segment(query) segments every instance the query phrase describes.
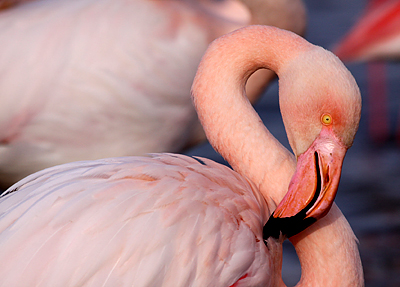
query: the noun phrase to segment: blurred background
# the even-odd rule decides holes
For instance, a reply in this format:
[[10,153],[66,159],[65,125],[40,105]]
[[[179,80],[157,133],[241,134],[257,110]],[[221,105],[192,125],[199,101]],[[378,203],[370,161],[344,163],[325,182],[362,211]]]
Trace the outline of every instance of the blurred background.
[[[360,242],[359,246],[364,269],[366,286],[376,287],[381,286],[400,286],[400,66],[398,62],[382,62],[351,63],[346,65],[354,76],[360,88],[363,99],[363,107],[360,127],[353,146],[348,152],[345,158],[341,181],[336,202],[347,218]],[[364,11],[368,1],[358,0],[305,0],[308,14],[308,23],[305,38],[312,43],[330,50],[339,42],[357,21]],[[256,109],[269,129],[285,146],[289,148],[279,111],[277,81],[268,89],[256,105]],[[288,242],[285,247],[283,267],[285,284],[294,285],[300,277],[300,269],[293,249]],[[223,163],[222,158],[214,152],[210,144],[203,144],[187,151],[186,154],[204,156]],[[381,82],[378,89],[378,99],[372,98],[368,75],[372,65],[378,68],[371,73]]]

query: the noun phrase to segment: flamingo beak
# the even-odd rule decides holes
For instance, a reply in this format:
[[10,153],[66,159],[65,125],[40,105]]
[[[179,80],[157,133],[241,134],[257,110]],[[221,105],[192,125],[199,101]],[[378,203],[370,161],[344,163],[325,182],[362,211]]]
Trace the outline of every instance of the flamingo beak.
[[332,132],[328,132],[320,134],[307,151],[300,155],[298,159],[296,171],[290,183],[288,192],[276,209],[272,214],[264,227],[264,239],[270,237],[279,238],[281,233],[287,237],[290,237],[302,231],[328,213],[334,201],[337,191],[340,179],[343,160],[347,149],[334,137]]

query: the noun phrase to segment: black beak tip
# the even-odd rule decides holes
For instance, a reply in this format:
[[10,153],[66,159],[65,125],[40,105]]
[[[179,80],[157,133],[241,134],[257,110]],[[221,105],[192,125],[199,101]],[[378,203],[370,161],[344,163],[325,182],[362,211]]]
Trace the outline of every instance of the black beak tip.
[[274,215],[274,214],[273,212],[266,224],[264,225],[263,230],[263,239],[266,240],[270,237],[277,239],[278,239],[281,234],[281,232],[279,224],[279,218],[275,218]]
[[288,238],[295,235],[299,233],[317,221],[317,219],[310,217],[306,217],[306,212],[314,205],[318,198],[321,192],[321,187],[322,181],[320,168],[319,163],[319,156],[317,152],[314,153],[315,158],[316,172],[317,183],[313,198],[309,204],[305,208],[295,215],[290,217],[274,217],[274,212],[272,214],[267,222],[263,228],[263,239],[266,240],[270,237],[278,239],[280,235],[286,236]]
[[317,219],[311,217],[305,218],[305,214],[298,214],[292,217],[284,218],[275,218],[273,213],[263,228],[263,236],[264,242],[270,237],[277,239],[282,235],[288,238],[293,236],[301,232],[311,225],[317,221]]

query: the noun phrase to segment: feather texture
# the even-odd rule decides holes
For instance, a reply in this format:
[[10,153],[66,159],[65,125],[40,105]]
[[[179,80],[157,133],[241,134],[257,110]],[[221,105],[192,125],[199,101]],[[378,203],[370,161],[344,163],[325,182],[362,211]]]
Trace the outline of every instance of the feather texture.
[[263,198],[248,181],[231,169],[206,159],[199,160],[180,155],[157,154],[152,157],[117,158],[73,163],[47,169],[32,175],[10,188],[17,191],[4,196],[0,204],[0,258],[8,258],[7,263],[1,269],[2,286],[10,286],[17,281],[22,286],[44,285],[49,286],[69,286],[131,286],[132,282],[137,286],[190,286],[214,286],[230,286],[244,275],[243,286],[257,285],[268,277],[269,261],[268,251],[263,242],[261,228],[270,213]]

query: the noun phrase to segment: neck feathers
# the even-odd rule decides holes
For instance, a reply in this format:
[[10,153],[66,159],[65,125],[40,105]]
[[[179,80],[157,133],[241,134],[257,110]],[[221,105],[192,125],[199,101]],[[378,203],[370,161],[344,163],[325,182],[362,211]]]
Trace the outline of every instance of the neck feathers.
[[302,272],[301,280],[297,286],[330,286],[359,287],[364,286],[363,273],[362,267],[357,244],[357,240],[349,224],[335,203],[328,214],[301,233],[290,238],[297,252],[300,261]]
[[261,68],[269,69],[277,72],[299,54],[314,47],[296,34],[273,27],[261,26],[250,26],[225,35],[212,43],[200,63],[192,88],[193,99],[196,109],[209,141],[212,145],[231,165],[234,169],[251,180],[260,190],[267,200],[272,199],[276,205],[283,197],[287,190],[288,185],[295,168],[295,162],[293,157],[268,131],[246,97],[245,86],[247,80],[253,72]]

